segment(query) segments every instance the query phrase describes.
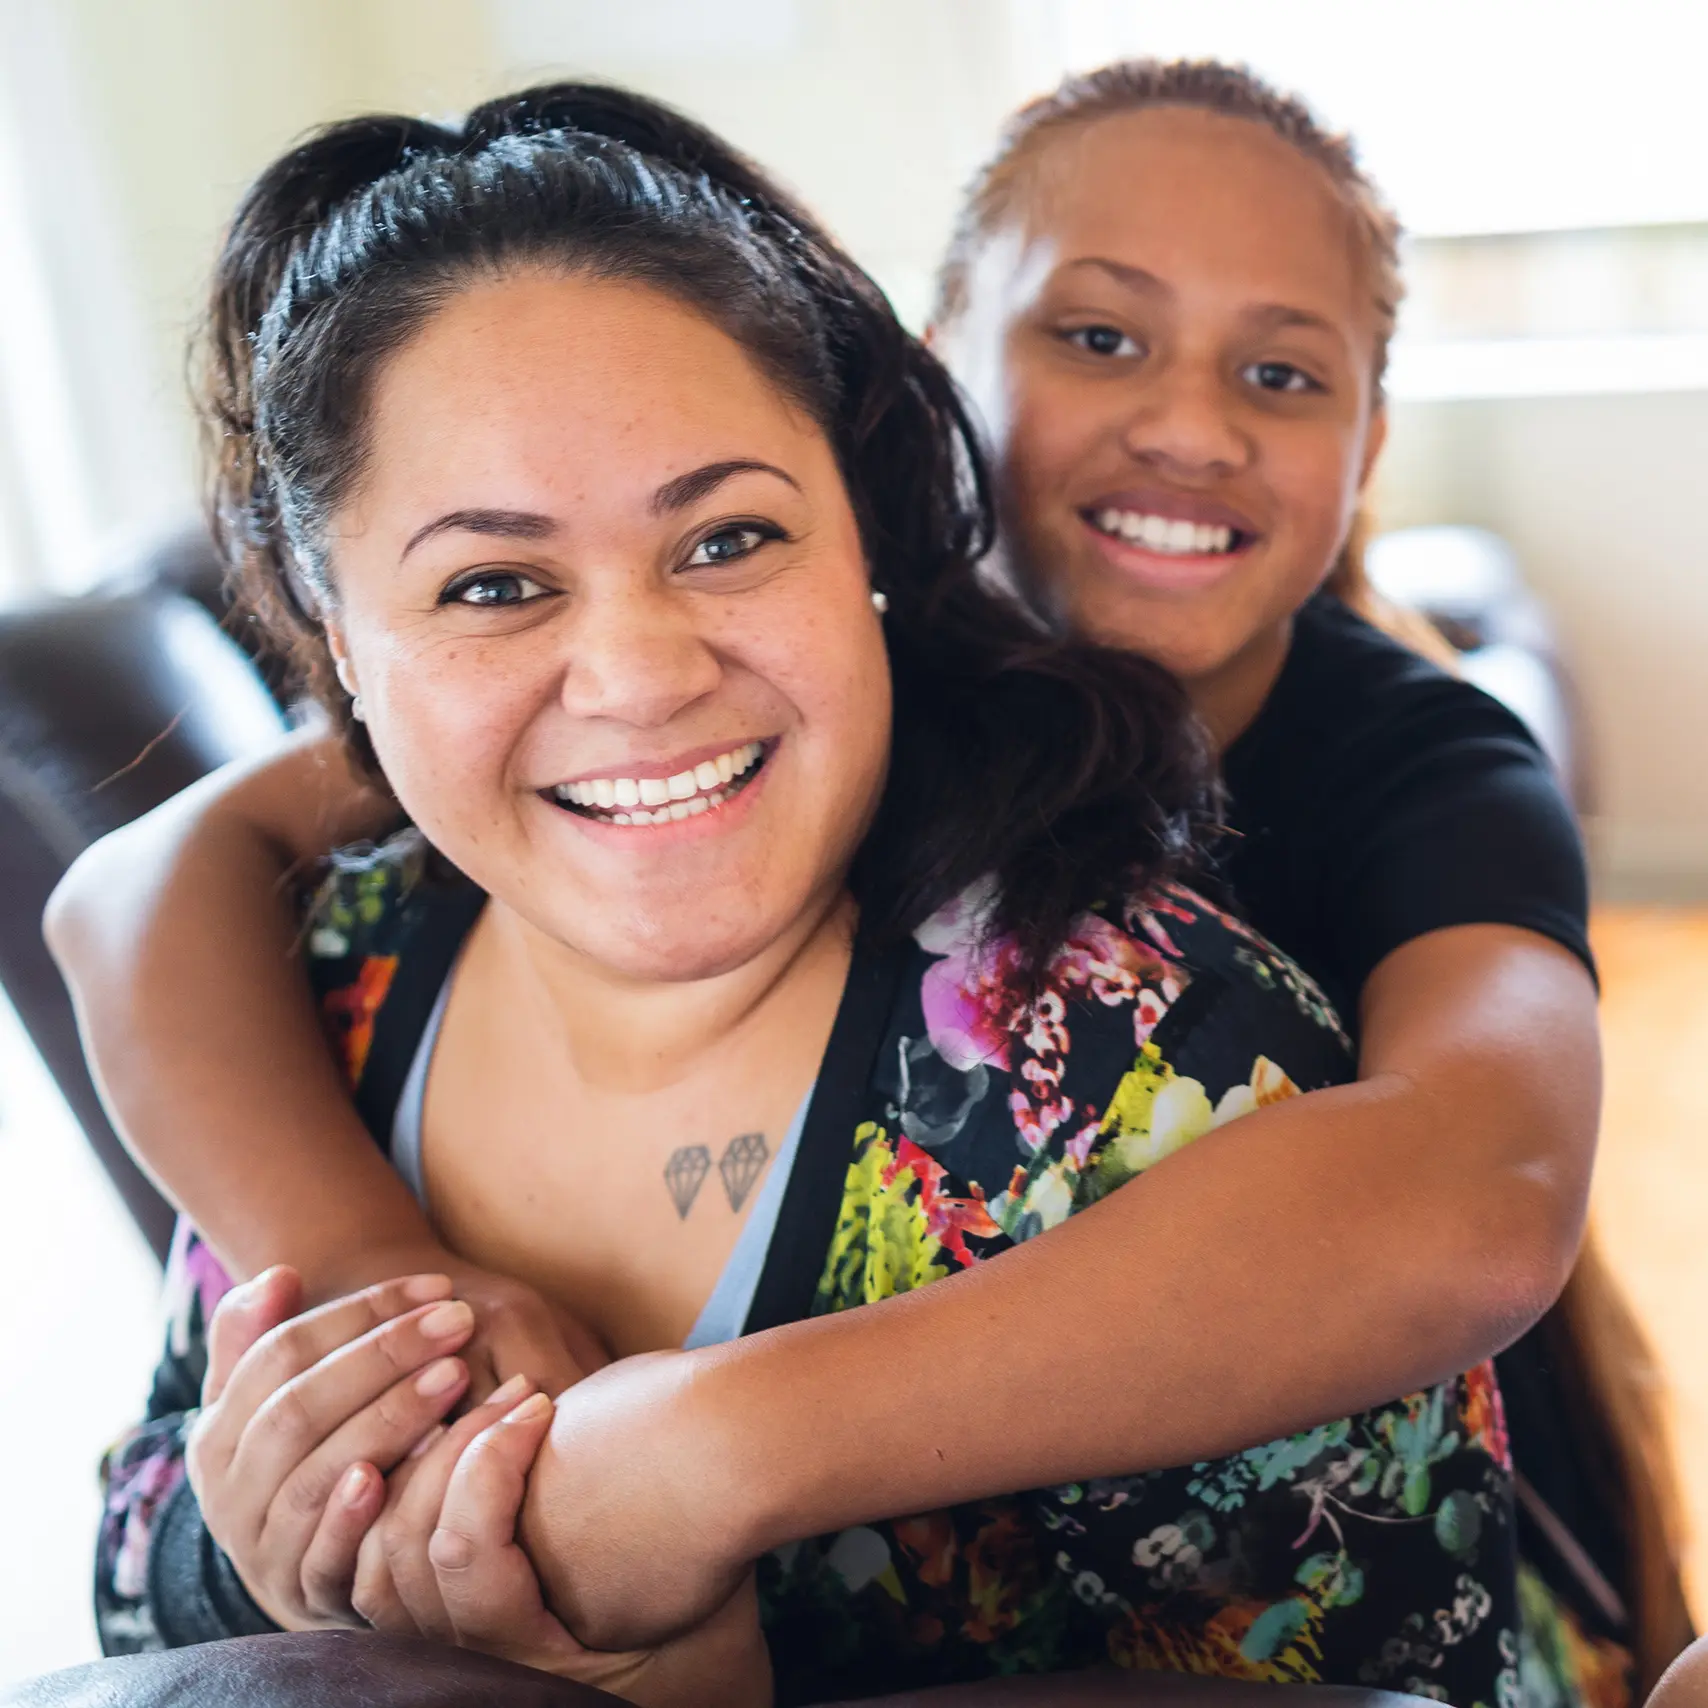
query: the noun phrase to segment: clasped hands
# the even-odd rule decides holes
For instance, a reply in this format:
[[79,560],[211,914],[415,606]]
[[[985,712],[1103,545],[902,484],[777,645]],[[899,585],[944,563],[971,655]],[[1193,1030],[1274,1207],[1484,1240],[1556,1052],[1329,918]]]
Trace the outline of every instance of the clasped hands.
[[[497,1316],[538,1297],[493,1277],[420,1274],[378,1284],[305,1312],[299,1276],[279,1267],[232,1291],[212,1318],[203,1406],[187,1441],[187,1469],[206,1522],[259,1606],[286,1630],[355,1625],[460,1644],[596,1685],[651,1708],[689,1702],[764,1708],[771,1684],[749,1561],[720,1541],[704,1500],[718,1480],[693,1473],[693,1355],[660,1353],[622,1360],[585,1379],[552,1335],[536,1336],[528,1369],[492,1387],[494,1332],[477,1317],[482,1280],[498,1289]],[[540,1383],[566,1387],[556,1407]]]

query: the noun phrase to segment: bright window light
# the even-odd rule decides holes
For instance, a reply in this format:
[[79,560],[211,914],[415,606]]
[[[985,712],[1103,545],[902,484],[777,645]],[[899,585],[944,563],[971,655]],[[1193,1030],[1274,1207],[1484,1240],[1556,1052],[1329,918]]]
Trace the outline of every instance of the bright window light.
[[1708,45],[1708,7],[1676,0],[1131,0],[1009,0],[1027,75],[1041,89],[1065,68],[1085,68],[1119,55],[1213,56],[1246,62],[1264,76],[1307,97],[1328,122],[1357,136],[1365,162],[1416,235],[1444,235],[1708,220],[1708,103],[1702,96],[1703,49]]

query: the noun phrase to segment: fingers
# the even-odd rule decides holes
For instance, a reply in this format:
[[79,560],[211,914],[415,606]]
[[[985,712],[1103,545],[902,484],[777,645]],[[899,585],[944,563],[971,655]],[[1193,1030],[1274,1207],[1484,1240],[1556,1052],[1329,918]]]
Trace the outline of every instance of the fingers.
[[[430,1301],[443,1301],[451,1289],[448,1277],[416,1276],[379,1285],[294,1317],[264,1333],[242,1354],[220,1392],[217,1414],[208,1417],[200,1448],[204,1460],[215,1469],[228,1464],[253,1417],[278,1392],[329,1355],[408,1312],[418,1321],[430,1314]],[[427,1353],[410,1366],[399,1365],[373,1384],[369,1400],[406,1371],[426,1361]],[[223,1332],[228,1345],[245,1333],[241,1321]],[[239,1300],[233,1309],[241,1311],[247,1301]],[[448,1350],[439,1343],[434,1352]]]
[[383,1514],[370,1532],[358,1560],[352,1603],[376,1629],[455,1641],[428,1557],[428,1541],[438,1524],[447,1486],[466,1447],[529,1391],[527,1379],[513,1376],[488,1401],[439,1431],[394,1474]]
[[385,1480],[374,1465],[359,1463],[349,1466],[326,1504],[321,1520],[302,1558],[301,1581],[304,1604],[310,1615],[323,1621],[349,1623],[355,1617],[351,1596],[361,1542],[385,1505]]
[[301,1309],[302,1283],[297,1271],[281,1265],[270,1268],[227,1293],[217,1307],[208,1328],[208,1363],[202,1391],[202,1404],[207,1407],[220,1398],[238,1362],[267,1333],[283,1324]]
[[[283,1380],[266,1394],[242,1429],[229,1462],[231,1476],[243,1487],[273,1490],[352,1419],[362,1419],[354,1441],[348,1435],[337,1445],[345,1464],[356,1458],[370,1459],[386,1470],[460,1397],[468,1373],[455,1354],[472,1333],[473,1315],[463,1302],[448,1300],[410,1310],[327,1352]],[[300,1355],[297,1346],[288,1343],[272,1355],[282,1375]],[[249,1371],[241,1365],[227,1394],[234,1397]],[[317,1513],[330,1483],[307,1498]],[[287,1343],[297,1325],[293,1323],[274,1333]],[[256,1350],[267,1351],[268,1336]]]
[[444,1609],[457,1643],[544,1668],[582,1654],[580,1646],[545,1609],[535,1571],[514,1537],[528,1473],[550,1427],[554,1409],[546,1395],[538,1392],[484,1431],[462,1453],[449,1480],[438,1524],[429,1541],[428,1554]]
[[480,1312],[482,1349],[490,1363],[491,1383],[482,1385],[477,1371],[478,1397],[485,1398],[505,1373],[525,1375],[533,1386],[554,1397],[582,1378],[586,1371],[568,1351],[553,1319],[543,1310],[528,1317],[506,1311],[489,1309]]

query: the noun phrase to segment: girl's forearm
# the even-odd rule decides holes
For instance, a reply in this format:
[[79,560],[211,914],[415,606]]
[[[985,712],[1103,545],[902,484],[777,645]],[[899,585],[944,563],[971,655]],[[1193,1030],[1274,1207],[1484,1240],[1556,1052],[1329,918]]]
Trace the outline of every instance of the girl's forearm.
[[753,1492],[746,1542],[754,1554],[793,1538],[1002,1492],[1213,1458],[1393,1399],[1471,1366],[1511,1340],[1547,1306],[1550,1283],[1519,1230],[1545,1213],[1525,1198],[1550,1189],[1520,1175],[1479,1194],[1435,1169],[1418,1168],[1403,1191],[1375,1145],[1427,1152],[1429,1137],[1404,1085],[1374,1080],[1267,1109],[1211,1134],[1049,1234],[920,1292],[736,1342],[711,1376],[713,1414],[741,1420],[719,1443],[745,1466],[738,1485]]
[[[320,1031],[297,956],[297,924],[287,878],[302,849],[266,822],[265,798],[238,811],[226,794],[247,785],[216,777],[96,846],[72,870],[49,916],[50,939],[73,991],[87,1052],[108,1108],[126,1144],[237,1276],[250,1275],[287,1256],[318,1296],[342,1291],[344,1259],[358,1247],[430,1245],[432,1235],[408,1191],[366,1136]],[[348,789],[328,807],[316,803],[313,747],[302,745],[274,761],[272,790],[301,794],[305,839],[336,841],[372,820],[378,805]]]
[[1581,1232],[1599,1110],[1599,1058],[1594,985],[1577,959],[1546,940],[1516,928],[1473,926],[1436,932],[1396,950],[1370,978],[1362,1011],[1364,1079],[1263,1108],[1206,1135],[1050,1233],[919,1292],[739,1341],[707,1373],[715,1449],[742,1467],[736,1523],[756,1549],[874,1519],[1022,1489],[1209,1460],[1389,1401],[1469,1368],[1511,1342],[1549,1306],[1567,1278]]

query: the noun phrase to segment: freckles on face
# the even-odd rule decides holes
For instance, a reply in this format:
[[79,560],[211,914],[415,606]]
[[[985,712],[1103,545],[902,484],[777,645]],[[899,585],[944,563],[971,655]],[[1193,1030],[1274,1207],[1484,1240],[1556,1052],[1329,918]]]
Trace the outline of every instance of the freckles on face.
[[531,271],[469,287],[438,313],[378,376],[370,411],[368,467],[331,540],[342,637],[360,684],[377,753],[403,806],[441,852],[550,939],[635,976],[691,977],[742,960],[841,880],[880,791],[888,754],[888,671],[857,526],[828,441],[725,334],[683,305],[648,288]]
[[1052,140],[1034,163],[1010,225],[997,233],[971,271],[966,311],[943,342],[994,432],[1005,537],[1018,570],[1064,614],[1101,639],[1151,655],[1189,680],[1216,672],[1286,620],[1330,570],[1364,479],[1372,419],[1376,313],[1351,217],[1323,170],[1259,124],[1185,109],[1158,109],[1091,122]]

